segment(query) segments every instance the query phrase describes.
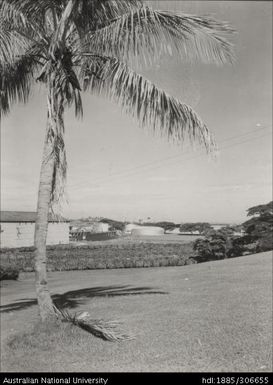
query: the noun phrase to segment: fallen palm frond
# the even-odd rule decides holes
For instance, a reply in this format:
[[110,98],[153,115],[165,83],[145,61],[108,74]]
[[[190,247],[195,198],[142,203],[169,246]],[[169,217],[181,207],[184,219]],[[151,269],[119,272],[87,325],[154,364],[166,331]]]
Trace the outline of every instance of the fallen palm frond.
[[94,335],[95,336],[111,342],[130,340],[134,339],[134,336],[127,334],[120,330],[120,322],[116,321],[107,321],[100,319],[92,319],[87,311],[79,314],[76,313],[72,315],[66,310],[57,308],[55,305],[54,308],[57,317],[61,319],[64,322],[69,322]]

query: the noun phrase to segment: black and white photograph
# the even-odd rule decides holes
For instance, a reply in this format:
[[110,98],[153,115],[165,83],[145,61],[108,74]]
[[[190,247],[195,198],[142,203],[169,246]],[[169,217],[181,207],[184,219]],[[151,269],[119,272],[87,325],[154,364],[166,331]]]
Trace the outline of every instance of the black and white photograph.
[[272,241],[273,219],[272,182],[272,1],[106,0],[0,0],[0,100],[1,156],[0,278],[1,374],[4,384],[74,384],[114,384],[107,375],[152,374],[156,375],[211,374],[199,384],[268,384],[272,366]]

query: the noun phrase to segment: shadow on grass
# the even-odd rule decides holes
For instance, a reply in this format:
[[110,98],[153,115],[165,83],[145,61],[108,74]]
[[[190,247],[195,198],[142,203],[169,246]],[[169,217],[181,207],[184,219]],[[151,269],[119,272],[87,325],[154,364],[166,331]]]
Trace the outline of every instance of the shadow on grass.
[[[157,290],[150,287],[131,287],[127,285],[123,286],[119,286],[100,286],[96,287],[79,289],[80,290],[69,291],[63,294],[57,294],[51,295],[55,305],[59,308],[68,308],[73,309],[77,307],[78,305],[83,304],[89,299],[95,297],[110,297],[119,296],[138,295],[161,294],[168,294],[168,292]],[[0,306],[0,313],[21,310],[37,304],[37,299],[23,299],[9,304]]]

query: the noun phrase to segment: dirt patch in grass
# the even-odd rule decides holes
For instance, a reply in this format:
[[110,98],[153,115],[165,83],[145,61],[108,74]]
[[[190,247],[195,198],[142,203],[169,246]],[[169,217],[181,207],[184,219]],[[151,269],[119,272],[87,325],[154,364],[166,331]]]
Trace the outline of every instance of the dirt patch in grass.
[[66,304],[70,311],[88,311],[94,318],[121,321],[125,331],[136,336],[135,340],[116,343],[101,340],[72,325],[64,324],[45,327],[37,324],[37,309],[34,305],[16,310],[10,310],[12,305],[28,300],[34,299],[31,290],[33,284],[30,279],[20,282],[8,282],[2,289],[3,302],[1,327],[6,336],[2,344],[2,371],[26,372],[45,371],[109,372],[120,371],[176,371],[213,371],[250,371],[259,372],[272,370],[272,300],[271,253],[263,253],[258,255],[181,267],[109,270],[74,272],[51,273],[50,280],[53,295],[62,295],[73,301]]

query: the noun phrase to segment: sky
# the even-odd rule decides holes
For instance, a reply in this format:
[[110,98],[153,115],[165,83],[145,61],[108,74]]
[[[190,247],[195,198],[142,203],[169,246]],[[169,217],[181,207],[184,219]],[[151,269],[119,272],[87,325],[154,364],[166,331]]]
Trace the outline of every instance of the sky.
[[[173,57],[164,58],[151,68],[140,69],[142,74],[170,94],[191,105],[213,133],[220,151],[215,159],[208,156],[197,145],[194,149],[188,145],[174,145],[139,127],[137,123],[123,113],[118,106],[104,99],[88,94],[83,94],[84,114],[82,121],[74,118],[73,110],[67,112],[65,116],[67,158],[68,162],[67,195],[68,203],[63,206],[63,214],[69,218],[97,216],[130,221],[150,218],[155,221],[169,220],[177,223],[203,221],[214,223],[240,223],[246,220],[246,211],[248,207],[272,201],[272,2],[256,1],[155,1],[153,7],[179,12],[202,15],[211,15],[218,19],[228,21],[237,31],[232,40],[235,46],[236,60],[233,65],[216,66],[197,63],[190,65]],[[36,84],[28,104],[14,106],[9,116],[1,122],[1,210],[35,211],[46,118],[46,93]]]

